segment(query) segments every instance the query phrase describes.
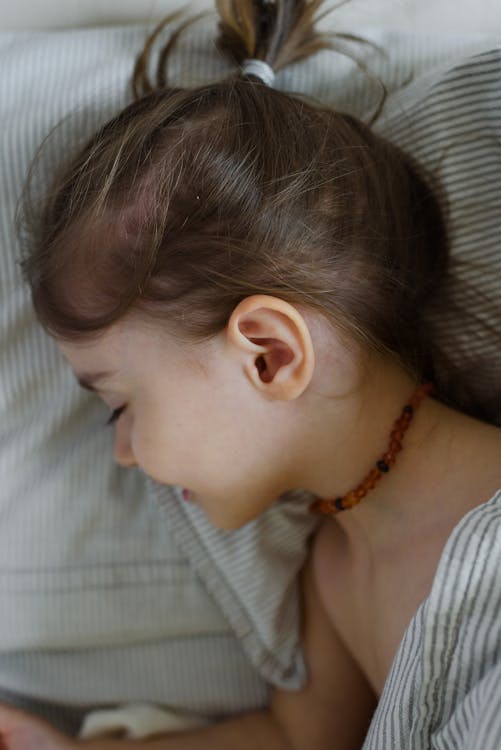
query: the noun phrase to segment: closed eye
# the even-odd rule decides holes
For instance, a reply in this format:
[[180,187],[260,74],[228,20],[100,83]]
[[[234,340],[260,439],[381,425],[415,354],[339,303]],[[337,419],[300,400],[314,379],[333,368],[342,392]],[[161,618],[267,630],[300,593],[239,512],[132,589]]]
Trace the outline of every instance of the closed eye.
[[109,418],[106,423],[106,425],[110,425],[116,421],[125,409],[127,407],[124,405],[114,410]]

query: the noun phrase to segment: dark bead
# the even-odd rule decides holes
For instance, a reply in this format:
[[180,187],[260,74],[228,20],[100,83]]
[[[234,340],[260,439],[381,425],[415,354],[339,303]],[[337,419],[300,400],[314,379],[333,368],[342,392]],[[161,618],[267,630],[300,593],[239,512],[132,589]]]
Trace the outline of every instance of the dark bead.
[[343,502],[343,498],[342,497],[338,497],[335,501],[335,507],[340,511],[344,510]]
[[404,406],[403,412],[407,414],[413,414],[414,409],[413,409],[412,405],[408,404]]
[[377,463],[377,468],[381,470],[379,471],[385,472],[385,473],[389,471],[389,467],[384,460],[379,460]]

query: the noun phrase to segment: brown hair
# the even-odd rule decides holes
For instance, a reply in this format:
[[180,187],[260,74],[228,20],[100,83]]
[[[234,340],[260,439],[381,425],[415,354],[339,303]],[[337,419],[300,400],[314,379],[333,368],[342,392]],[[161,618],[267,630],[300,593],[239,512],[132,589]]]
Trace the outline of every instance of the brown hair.
[[[139,98],[102,127],[56,179],[32,228],[32,246],[23,266],[39,320],[51,334],[61,338],[94,338],[130,311],[164,321],[179,337],[201,341],[223,330],[236,304],[251,293],[271,294],[316,310],[359,342],[395,356],[418,378],[433,378],[441,399],[489,421],[478,399],[453,373],[449,362],[436,346],[425,311],[436,302],[447,275],[447,238],[441,209],[425,178],[411,159],[356,118],[265,86],[259,79],[236,72],[226,80],[189,90],[167,86],[163,69],[179,33],[179,28],[161,53],[156,86],[146,74],[151,46],[163,23],[150,39],[135,68],[134,85]],[[276,69],[333,44],[333,39],[314,30],[321,0],[219,0],[219,47],[236,62],[259,57]]]

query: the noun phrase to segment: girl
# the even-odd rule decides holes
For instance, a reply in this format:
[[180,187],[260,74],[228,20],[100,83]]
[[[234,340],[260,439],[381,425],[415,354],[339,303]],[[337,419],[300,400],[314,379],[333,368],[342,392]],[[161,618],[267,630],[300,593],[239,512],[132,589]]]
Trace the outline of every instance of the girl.
[[[497,609],[500,605],[501,431],[489,421],[473,386],[460,381],[434,340],[431,312],[446,303],[447,237],[438,201],[416,164],[360,121],[272,89],[274,71],[329,44],[313,27],[322,1],[216,2],[221,16],[219,46],[241,66],[229,80],[190,91],[167,87],[162,72],[173,42],[162,53],[157,88],[145,74],[147,53],[140,58],[134,78],[139,99],[102,128],[57,180],[41,209],[24,267],[39,320],[55,338],[82,386],[96,391],[110,408],[115,430],[115,459],[124,466],[137,465],[159,482],[182,485],[186,499],[197,504],[219,528],[234,529],[256,517],[288,490],[304,487],[317,496],[310,509],[326,518],[314,539],[304,577],[304,648],[309,670],[308,684],[298,693],[275,692],[270,709],[194,732],[133,744],[176,750],[204,748],[361,748],[430,747],[438,730],[441,747],[498,747],[501,729],[495,702],[501,662]],[[79,742],[60,735],[41,722],[6,707],[0,710],[0,735],[7,750],[74,748]],[[91,748],[118,749],[128,744],[116,739],[87,742]]]

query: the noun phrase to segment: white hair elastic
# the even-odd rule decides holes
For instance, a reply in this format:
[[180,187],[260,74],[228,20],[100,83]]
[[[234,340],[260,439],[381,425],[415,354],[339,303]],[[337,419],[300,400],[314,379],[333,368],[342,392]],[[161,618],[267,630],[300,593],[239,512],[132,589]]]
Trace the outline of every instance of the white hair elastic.
[[266,85],[271,87],[273,85],[275,78],[275,72],[271,66],[263,60],[255,59],[246,59],[241,66],[242,75],[251,75],[257,77]]

